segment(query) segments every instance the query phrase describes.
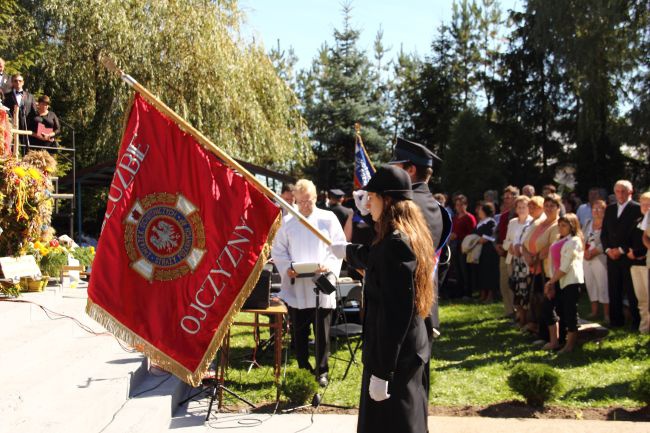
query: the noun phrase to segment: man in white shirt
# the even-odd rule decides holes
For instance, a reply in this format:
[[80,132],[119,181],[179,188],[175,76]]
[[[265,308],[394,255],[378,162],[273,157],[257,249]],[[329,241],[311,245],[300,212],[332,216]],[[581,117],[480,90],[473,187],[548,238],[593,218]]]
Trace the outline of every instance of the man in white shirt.
[[[293,263],[318,263],[317,274],[330,271],[338,277],[342,261],[335,257],[327,245],[307,229],[297,218],[285,217],[282,225],[275,238],[272,250],[272,257],[282,279],[281,290],[279,296],[288,304],[292,327],[292,337],[299,367],[312,371],[309,361],[309,342],[310,326],[314,326],[314,332],[317,336],[316,359],[319,385],[323,386],[327,385],[329,342],[329,334],[332,314],[336,304],[336,293],[326,295],[322,293],[316,294],[314,290],[315,286],[311,277],[301,277],[293,268]],[[345,235],[337,218],[332,211],[316,208],[317,193],[314,185],[310,180],[302,179],[295,184],[294,195],[299,212],[315,227],[335,243],[346,243]],[[319,308],[316,312],[316,296],[318,296]]]

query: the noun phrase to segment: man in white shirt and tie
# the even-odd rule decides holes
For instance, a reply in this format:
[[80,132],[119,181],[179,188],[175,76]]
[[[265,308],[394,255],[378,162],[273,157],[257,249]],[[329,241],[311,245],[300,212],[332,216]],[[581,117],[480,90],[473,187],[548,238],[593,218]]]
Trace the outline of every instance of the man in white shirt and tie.
[[[33,95],[23,88],[24,82],[24,77],[20,74],[15,74],[12,78],[12,88],[9,92],[5,93],[3,103],[9,110],[9,114],[13,119],[14,113],[14,107],[19,107],[19,129],[24,130],[28,130],[32,119],[37,113],[37,107]],[[29,146],[29,140],[27,135],[20,135],[21,144]]]

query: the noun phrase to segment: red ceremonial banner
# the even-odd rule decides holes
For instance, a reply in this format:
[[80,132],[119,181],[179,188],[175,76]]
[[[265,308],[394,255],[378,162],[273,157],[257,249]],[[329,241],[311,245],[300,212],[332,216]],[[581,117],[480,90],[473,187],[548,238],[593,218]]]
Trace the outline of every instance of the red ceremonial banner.
[[11,125],[9,121],[8,116],[6,111],[0,109],[0,141],[1,139],[4,147],[3,154],[6,155],[11,155],[12,136],[11,129]]
[[124,132],[88,290],[88,314],[121,339],[140,350],[161,366],[192,385],[199,385],[229,327],[256,283],[270,250],[270,244],[281,221],[279,208],[244,178],[227,167],[173,122],[136,94]]

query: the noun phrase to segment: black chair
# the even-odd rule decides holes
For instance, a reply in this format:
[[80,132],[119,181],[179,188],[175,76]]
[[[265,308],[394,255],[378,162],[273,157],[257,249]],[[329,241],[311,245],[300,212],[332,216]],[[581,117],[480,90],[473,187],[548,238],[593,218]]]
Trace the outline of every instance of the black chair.
[[[350,355],[346,368],[343,379],[347,377],[352,364],[358,365],[356,358],[356,354],[362,342],[363,329],[361,324],[348,322],[346,315],[356,313],[360,317],[362,310],[362,287],[353,287],[344,300],[337,302],[337,312],[334,323],[330,328],[330,337],[336,340],[340,339],[344,339]],[[356,339],[354,346],[350,343],[352,339]],[[336,359],[341,358],[332,357]]]

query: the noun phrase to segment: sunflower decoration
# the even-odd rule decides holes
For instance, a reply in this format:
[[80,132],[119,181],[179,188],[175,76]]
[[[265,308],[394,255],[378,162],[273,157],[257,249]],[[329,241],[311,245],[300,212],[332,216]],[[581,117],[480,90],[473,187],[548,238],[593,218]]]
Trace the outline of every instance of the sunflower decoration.
[[28,243],[37,241],[41,235],[42,227],[48,227],[51,222],[53,203],[51,196],[53,189],[49,174],[56,170],[56,161],[45,151],[31,151],[21,161],[11,157],[0,158],[0,228],[4,229],[0,240],[0,256],[14,255],[20,253]]

